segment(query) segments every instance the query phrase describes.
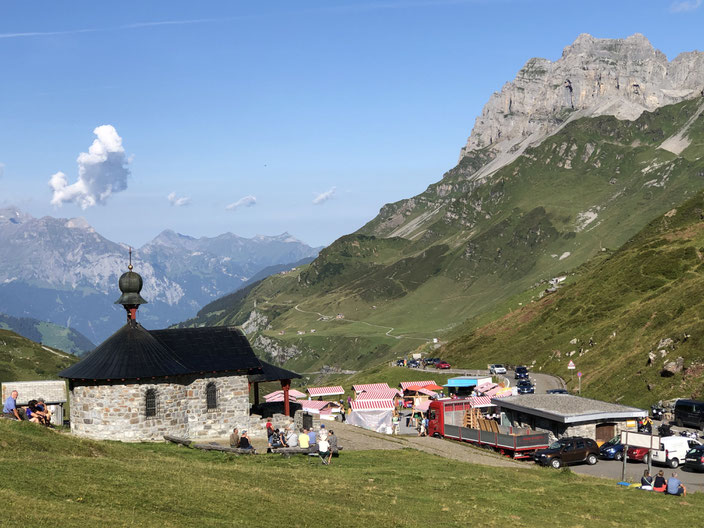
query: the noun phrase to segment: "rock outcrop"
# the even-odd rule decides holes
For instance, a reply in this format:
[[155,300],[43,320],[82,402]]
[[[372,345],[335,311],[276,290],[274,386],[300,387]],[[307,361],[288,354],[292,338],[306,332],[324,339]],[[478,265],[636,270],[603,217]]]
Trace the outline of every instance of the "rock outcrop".
[[514,81],[506,83],[500,92],[494,93],[477,119],[466,145],[461,149],[460,159],[488,147],[495,158],[493,162],[480,168],[472,177],[477,178],[487,175],[514,159],[529,146],[537,143],[569,121],[584,116],[611,115],[621,119],[635,120],[645,110],[651,111],[659,107],[689,98],[701,96],[704,88],[704,52],[684,52],[670,62],[664,54],[652,46],[646,37],[638,33],[625,39],[598,39],[583,33],[569,46],[565,48],[560,59],[554,62],[541,58],[531,58],[518,73]]

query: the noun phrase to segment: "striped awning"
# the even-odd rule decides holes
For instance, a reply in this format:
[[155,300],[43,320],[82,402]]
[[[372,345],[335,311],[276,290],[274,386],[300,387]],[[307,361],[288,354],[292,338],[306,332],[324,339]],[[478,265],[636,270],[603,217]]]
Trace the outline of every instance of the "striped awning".
[[322,410],[322,409],[335,407],[339,406],[334,402],[323,401],[313,400],[299,400],[298,402],[302,407],[303,410],[310,411],[318,412]]
[[365,384],[353,385],[353,390],[358,393],[365,391],[377,390],[382,389],[391,390],[390,386],[386,383],[374,383],[372,384]]
[[491,398],[487,396],[481,396],[477,397],[473,397],[469,398],[471,407],[492,407]]
[[331,386],[327,387],[310,387],[306,390],[311,397],[320,397],[336,395],[341,395],[345,392],[342,386]]
[[[284,397],[283,393],[279,393],[281,394],[271,394],[266,396],[265,400],[267,403],[282,402],[284,401]],[[289,395],[289,402],[296,402],[299,400],[293,396]]]
[[362,392],[356,396],[356,400],[386,400],[395,398],[396,396],[400,396],[400,392],[395,389],[390,389],[386,390],[376,390],[366,391]]
[[356,400],[351,402],[351,407],[352,411],[379,410],[394,410],[394,405],[393,400]]
[[[278,390],[271,393],[265,395],[264,398],[267,401],[283,401],[283,397],[284,391],[282,390]],[[307,397],[307,395],[295,389],[289,389],[289,398],[303,398]]]
[[423,387],[429,385],[435,385],[437,384],[433,381],[408,381],[404,382],[401,382],[400,385],[402,390],[404,390],[408,387],[410,386],[414,386]]
[[424,395],[435,397],[438,395],[436,392],[427,389],[421,388],[417,391],[417,392]]
[[498,386],[496,384],[492,382],[486,382],[478,386],[476,390],[483,393],[488,391]]
[[506,388],[492,397],[497,398],[501,398],[510,396],[514,395],[512,389],[508,388]]

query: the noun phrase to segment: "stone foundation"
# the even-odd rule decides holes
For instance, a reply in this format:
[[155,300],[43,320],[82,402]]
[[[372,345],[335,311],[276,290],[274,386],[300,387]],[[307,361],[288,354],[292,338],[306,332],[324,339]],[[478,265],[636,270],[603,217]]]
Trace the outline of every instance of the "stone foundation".
[[[145,380],[124,384],[108,382],[72,382],[70,394],[70,420],[72,433],[83,437],[127,441],[162,441],[165,434],[196,439],[211,439],[228,437],[234,426],[245,430],[249,424],[249,394],[247,376],[214,375],[210,377],[178,376],[154,380]],[[146,417],[146,392],[150,389],[156,389],[156,416]],[[207,409],[206,396],[206,386],[211,382],[215,383],[217,394],[217,405],[215,409]]]

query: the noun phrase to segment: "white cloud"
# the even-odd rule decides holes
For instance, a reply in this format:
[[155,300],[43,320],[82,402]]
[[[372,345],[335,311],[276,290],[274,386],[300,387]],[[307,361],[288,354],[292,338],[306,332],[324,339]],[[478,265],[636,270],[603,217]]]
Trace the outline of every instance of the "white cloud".
[[331,199],[335,195],[336,187],[332,187],[331,189],[322,193],[317,194],[313,200],[312,204],[318,205],[323,203]]
[[674,13],[687,12],[693,11],[699,8],[702,4],[702,0],[686,0],[672,3],[670,7],[670,11]]
[[171,192],[167,197],[168,200],[171,206],[179,207],[189,205],[191,201],[191,198],[186,196],[178,197],[175,192]]
[[66,176],[63,172],[58,172],[51,176],[49,184],[53,191],[51,204],[58,206],[68,202],[75,202],[84,210],[97,204],[105,204],[107,199],[114,193],[124,191],[127,187],[127,179],[130,174],[128,166],[130,162],[122,145],[122,139],[112,125],[103,125],[93,129],[96,138],[86,153],[80,153],[77,159],[78,169],[78,180],[70,185]]
[[255,206],[257,202],[256,197],[252,195],[248,195],[226,206],[225,209],[228,210],[233,211],[241,207],[250,207]]

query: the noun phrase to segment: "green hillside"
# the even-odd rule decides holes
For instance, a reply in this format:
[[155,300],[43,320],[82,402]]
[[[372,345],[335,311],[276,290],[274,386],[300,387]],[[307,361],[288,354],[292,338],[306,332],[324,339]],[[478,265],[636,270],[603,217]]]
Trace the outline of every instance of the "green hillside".
[[343,237],[324,249],[313,263],[283,275],[270,277],[226,301],[204,308],[198,317],[183,324],[246,325],[258,352],[297,369],[311,369],[325,364],[351,368],[421,347],[433,338],[453,334],[464,320],[494,311],[509,299],[537,283],[576,268],[605,249],[619,247],[652,220],[704,188],[704,116],[700,116],[686,132],[691,143],[680,155],[658,148],[662,141],[681,130],[703,102],[694,99],[649,113],[632,122],[605,116],[575,120],[483,181],[472,180],[470,176],[489,159],[485,151],[464,160],[418,197],[385,206],[377,217],[358,232]]
[[0,381],[29,381],[47,379],[56,379],[58,372],[77,362],[79,358],[73,355],[41,345],[10,331],[0,329]]
[[[567,286],[538,300],[537,290],[522,295],[523,306],[512,303],[513,311],[454,340],[441,351],[442,355],[460,366],[482,367],[492,362],[533,365],[534,370],[557,374],[565,378],[573,390],[577,384],[566,368],[571,359],[582,373],[582,392],[589,396],[645,406],[660,399],[680,397],[704,398],[704,193],[700,193],[652,222],[616,252],[601,257],[578,269]],[[675,362],[681,357],[682,371],[673,374],[662,371],[666,363]]]
[[[389,451],[346,451],[328,467],[302,456],[285,459],[278,455],[234,456],[222,453],[198,451],[165,444],[126,444],[83,440],[30,424],[0,421],[0,479],[7,484],[0,488],[0,498],[5,506],[0,513],[1,526],[36,527],[210,527],[234,526],[271,527],[312,527],[330,525],[341,527],[380,526],[408,527],[465,525],[468,519],[485,527],[596,526],[699,526],[704,497],[700,492],[677,498],[620,487],[613,481],[577,475],[567,469],[559,471],[528,466],[524,469],[490,467],[451,460],[409,449]],[[557,518],[555,512],[570,512]]]
[[51,323],[31,318],[21,317],[23,318],[14,317],[4,314],[0,314],[0,329],[10,330],[26,338],[72,354],[79,355],[85,354],[93,349],[96,346],[91,342],[81,333],[71,328],[64,327]]

